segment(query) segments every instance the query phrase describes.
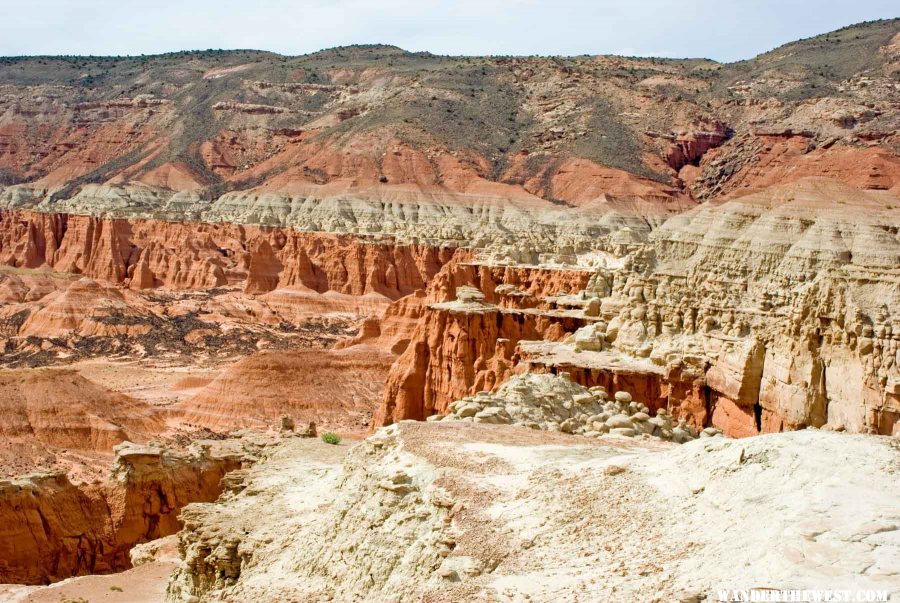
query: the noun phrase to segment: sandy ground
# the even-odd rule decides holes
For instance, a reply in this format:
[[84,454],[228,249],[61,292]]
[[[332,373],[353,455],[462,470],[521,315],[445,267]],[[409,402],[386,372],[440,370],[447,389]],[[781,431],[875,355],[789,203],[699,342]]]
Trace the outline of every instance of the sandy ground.
[[0,585],[0,601],[8,603],[95,603],[99,602],[122,603],[159,603],[164,600],[166,585],[169,576],[178,565],[172,560],[145,564],[119,574],[85,576],[71,579],[45,587],[26,587],[15,585]]

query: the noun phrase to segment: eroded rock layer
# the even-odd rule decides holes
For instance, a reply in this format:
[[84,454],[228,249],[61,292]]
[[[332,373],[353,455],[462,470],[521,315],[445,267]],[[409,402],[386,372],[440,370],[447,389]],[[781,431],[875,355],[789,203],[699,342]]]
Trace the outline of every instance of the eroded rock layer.
[[17,443],[21,441],[24,448],[40,445],[49,449],[70,448],[92,451],[108,451],[125,439],[140,441],[151,437],[163,430],[163,422],[155,409],[128,396],[106,390],[72,370],[42,370],[0,371],[0,412],[3,416],[0,431],[3,443],[0,453],[4,466],[2,474],[9,475],[8,466],[15,465],[15,456],[24,454],[26,450],[17,448]]
[[233,224],[210,224],[114,219],[75,215],[0,211],[0,263],[19,268],[50,268],[58,272],[77,274],[138,289],[164,286],[179,289],[205,289],[240,283],[248,293],[261,294],[280,288],[302,288],[319,292],[332,291],[354,295],[379,294],[394,299],[420,288],[456,253],[453,249],[416,245],[398,245],[389,240],[374,240],[363,237],[301,233],[291,229],[250,227]]
[[83,484],[74,484],[62,473],[33,474],[0,481],[0,581],[33,584],[45,583],[77,575],[122,570],[130,566],[128,552],[133,545],[176,533],[181,527],[179,516],[182,507],[189,502],[214,500],[221,491],[221,479],[227,472],[241,467],[246,455],[240,445],[227,445],[215,442],[199,442],[185,453],[176,453],[152,446],[137,445],[127,442],[118,446],[108,481]]
[[[900,205],[891,193],[865,192],[825,179],[807,179],[726,202],[711,202],[668,221],[646,241],[611,247],[588,281],[571,289],[556,283],[557,291],[539,291],[543,276],[530,279],[532,293],[514,279],[499,285],[484,274],[504,274],[488,263],[456,280],[438,276],[431,295],[438,302],[428,305],[415,334],[390,376],[379,421],[385,422],[443,412],[450,400],[498,385],[515,365],[521,370],[565,370],[584,385],[631,391],[655,408],[663,407],[699,427],[713,425],[734,436],[812,426],[891,434],[900,418],[900,338],[898,321],[900,246],[897,235]],[[448,284],[470,284],[450,294]]]

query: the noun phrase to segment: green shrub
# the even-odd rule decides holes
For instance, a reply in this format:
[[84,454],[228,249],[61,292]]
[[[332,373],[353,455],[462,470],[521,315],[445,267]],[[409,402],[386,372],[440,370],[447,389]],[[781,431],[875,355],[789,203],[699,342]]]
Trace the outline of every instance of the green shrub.
[[321,435],[322,441],[328,444],[336,445],[341,442],[341,437],[333,432],[327,432]]

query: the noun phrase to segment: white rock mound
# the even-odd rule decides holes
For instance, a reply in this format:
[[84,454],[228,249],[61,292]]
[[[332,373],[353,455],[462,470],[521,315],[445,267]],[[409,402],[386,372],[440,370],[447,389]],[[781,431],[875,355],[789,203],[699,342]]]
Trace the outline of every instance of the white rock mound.
[[522,425],[534,429],[565,432],[594,438],[608,436],[647,437],[682,443],[701,437],[721,435],[715,428],[708,428],[700,432],[682,420],[676,420],[660,408],[652,418],[648,406],[634,400],[628,392],[618,391],[611,400],[605,388],[599,387],[586,388],[574,382],[564,373],[560,375],[531,373],[526,373],[512,377],[494,393],[483,391],[448,404],[448,415],[429,417],[430,421],[468,421],[478,423]]

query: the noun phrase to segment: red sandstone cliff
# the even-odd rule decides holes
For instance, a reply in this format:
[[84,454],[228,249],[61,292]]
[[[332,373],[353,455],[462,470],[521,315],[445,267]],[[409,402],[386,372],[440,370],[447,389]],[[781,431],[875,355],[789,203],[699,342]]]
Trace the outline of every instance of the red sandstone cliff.
[[224,474],[241,466],[241,455],[234,453],[211,454],[203,447],[187,455],[171,454],[156,448],[125,444],[119,448],[110,478],[106,483],[74,484],[63,474],[39,474],[0,481],[0,582],[35,584],[50,582],[78,575],[116,571],[129,567],[128,552],[133,545],[175,533],[182,527],[178,518],[182,507],[190,502],[214,500],[221,491],[220,483]]
[[298,232],[288,228],[268,228],[226,224],[175,223],[150,220],[127,220],[22,211],[0,211],[0,264],[26,268],[46,267],[57,271],[84,275],[138,289],[161,286],[182,289],[201,289],[243,282],[248,293],[259,294],[283,287],[306,288],[317,292],[334,291],[353,295],[380,294],[393,300],[424,287],[435,273],[458,252],[454,249],[417,245],[405,245],[353,236]]
[[[580,317],[546,314],[490,305],[479,307],[455,307],[453,303],[437,303],[426,306],[405,350],[394,364],[388,377],[383,400],[375,417],[375,425],[385,425],[403,419],[421,419],[444,410],[449,402],[476,391],[491,389],[509,376],[517,361],[513,353],[520,340],[558,339],[585,324]],[[585,287],[591,273],[579,271],[521,267],[493,267],[469,264],[451,264],[436,276],[427,296],[437,302],[455,299],[456,287],[473,283],[484,292],[486,303],[502,301],[502,296],[494,292],[498,285],[512,285],[534,296],[545,297],[563,290],[579,290]]]

